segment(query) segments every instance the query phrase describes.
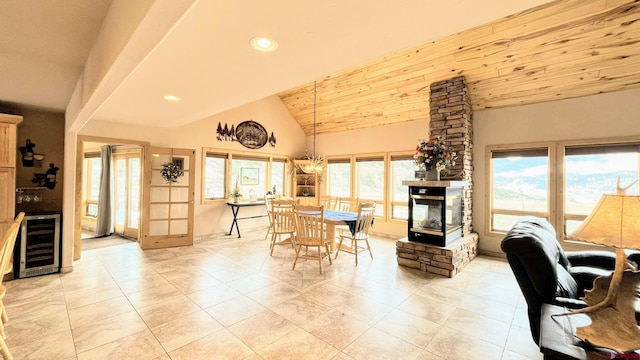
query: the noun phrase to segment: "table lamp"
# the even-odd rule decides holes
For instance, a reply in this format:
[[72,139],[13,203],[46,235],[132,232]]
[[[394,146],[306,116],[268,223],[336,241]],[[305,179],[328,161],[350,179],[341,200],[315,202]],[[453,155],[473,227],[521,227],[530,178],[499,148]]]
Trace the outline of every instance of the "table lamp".
[[586,291],[584,300],[589,306],[585,308],[571,311],[570,314],[585,313],[591,318],[591,325],[577,328],[575,336],[595,346],[612,349],[620,353],[629,352],[640,348],[640,327],[636,324],[635,311],[635,304],[638,299],[640,287],[640,271],[632,271],[627,261],[625,249],[640,249],[640,196],[625,195],[625,189],[620,188],[618,180],[618,189],[616,195],[603,195],[592,212],[568,238],[614,247],[616,251],[615,269],[612,275],[596,278],[593,289]]

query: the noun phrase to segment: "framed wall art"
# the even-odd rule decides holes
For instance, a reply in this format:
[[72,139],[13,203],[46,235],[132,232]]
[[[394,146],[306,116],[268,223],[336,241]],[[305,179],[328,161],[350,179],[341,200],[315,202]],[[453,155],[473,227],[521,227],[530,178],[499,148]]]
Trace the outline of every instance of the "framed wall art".
[[241,168],[241,184],[244,185],[258,185],[259,183],[259,169],[257,168]]

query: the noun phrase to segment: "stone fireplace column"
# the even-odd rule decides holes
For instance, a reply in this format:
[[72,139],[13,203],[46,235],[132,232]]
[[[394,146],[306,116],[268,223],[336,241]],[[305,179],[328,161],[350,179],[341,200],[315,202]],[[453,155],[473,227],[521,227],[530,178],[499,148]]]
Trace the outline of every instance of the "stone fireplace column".
[[427,272],[452,277],[458,273],[472,260],[476,257],[478,249],[478,234],[473,233],[472,228],[472,134],[472,109],[465,78],[461,76],[446,80],[433,83],[430,87],[430,137],[440,136],[446,139],[447,144],[457,155],[456,165],[451,168],[448,174],[441,174],[442,182],[455,181],[464,181],[462,217],[462,237],[443,247],[414,241],[408,241],[409,237],[401,239],[396,242],[396,250],[397,260],[399,265],[417,269]]
[[441,179],[446,180],[461,180],[466,181],[468,185],[463,189],[463,237],[472,233],[472,192],[473,188],[472,177],[473,170],[472,163],[472,137],[473,133],[472,122],[472,109],[465,78],[463,75],[446,80],[430,84],[430,137],[439,136],[445,138],[451,151],[455,151],[457,155],[456,165],[451,168],[448,174],[442,174]]

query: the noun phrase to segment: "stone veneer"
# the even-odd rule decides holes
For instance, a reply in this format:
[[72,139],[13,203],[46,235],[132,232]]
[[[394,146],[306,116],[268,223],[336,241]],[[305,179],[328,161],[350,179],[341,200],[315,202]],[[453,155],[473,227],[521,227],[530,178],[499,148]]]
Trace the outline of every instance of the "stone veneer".
[[450,170],[448,174],[442,174],[442,180],[462,180],[466,182],[463,192],[463,236],[472,233],[472,191],[473,187],[472,178],[473,171],[472,164],[473,137],[472,126],[472,108],[465,77],[459,76],[451,79],[432,83],[430,87],[430,137],[440,136],[444,138],[451,150],[456,152],[458,158],[455,165]]
[[441,247],[417,242],[410,242],[407,237],[396,242],[396,251],[398,264],[428,272],[451,277],[456,276],[478,253],[478,235],[472,232],[472,191],[473,187],[472,178],[473,169],[472,164],[473,137],[472,126],[472,108],[465,77],[459,76],[447,80],[435,82],[430,85],[430,137],[443,137],[452,151],[456,152],[458,158],[455,165],[450,170],[448,174],[442,174],[441,180],[464,180],[463,198],[462,238],[457,240],[445,247]]
[[478,250],[478,236],[475,232],[459,239],[444,247],[410,241],[406,238],[401,239],[396,242],[396,252],[398,264],[404,266],[421,270],[427,272],[445,276],[452,278],[458,273],[472,260],[476,257]]

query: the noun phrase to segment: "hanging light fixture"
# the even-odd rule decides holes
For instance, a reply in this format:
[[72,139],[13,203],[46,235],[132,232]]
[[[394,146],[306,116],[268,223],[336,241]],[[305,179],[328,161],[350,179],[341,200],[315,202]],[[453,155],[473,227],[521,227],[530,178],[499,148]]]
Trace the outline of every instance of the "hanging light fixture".
[[326,165],[322,156],[318,155],[316,152],[316,117],[317,95],[317,83],[318,82],[314,81],[314,97],[313,120],[313,154],[311,155],[307,153],[306,155],[308,163],[301,166],[301,170],[306,173],[311,174],[320,174],[324,172]]

